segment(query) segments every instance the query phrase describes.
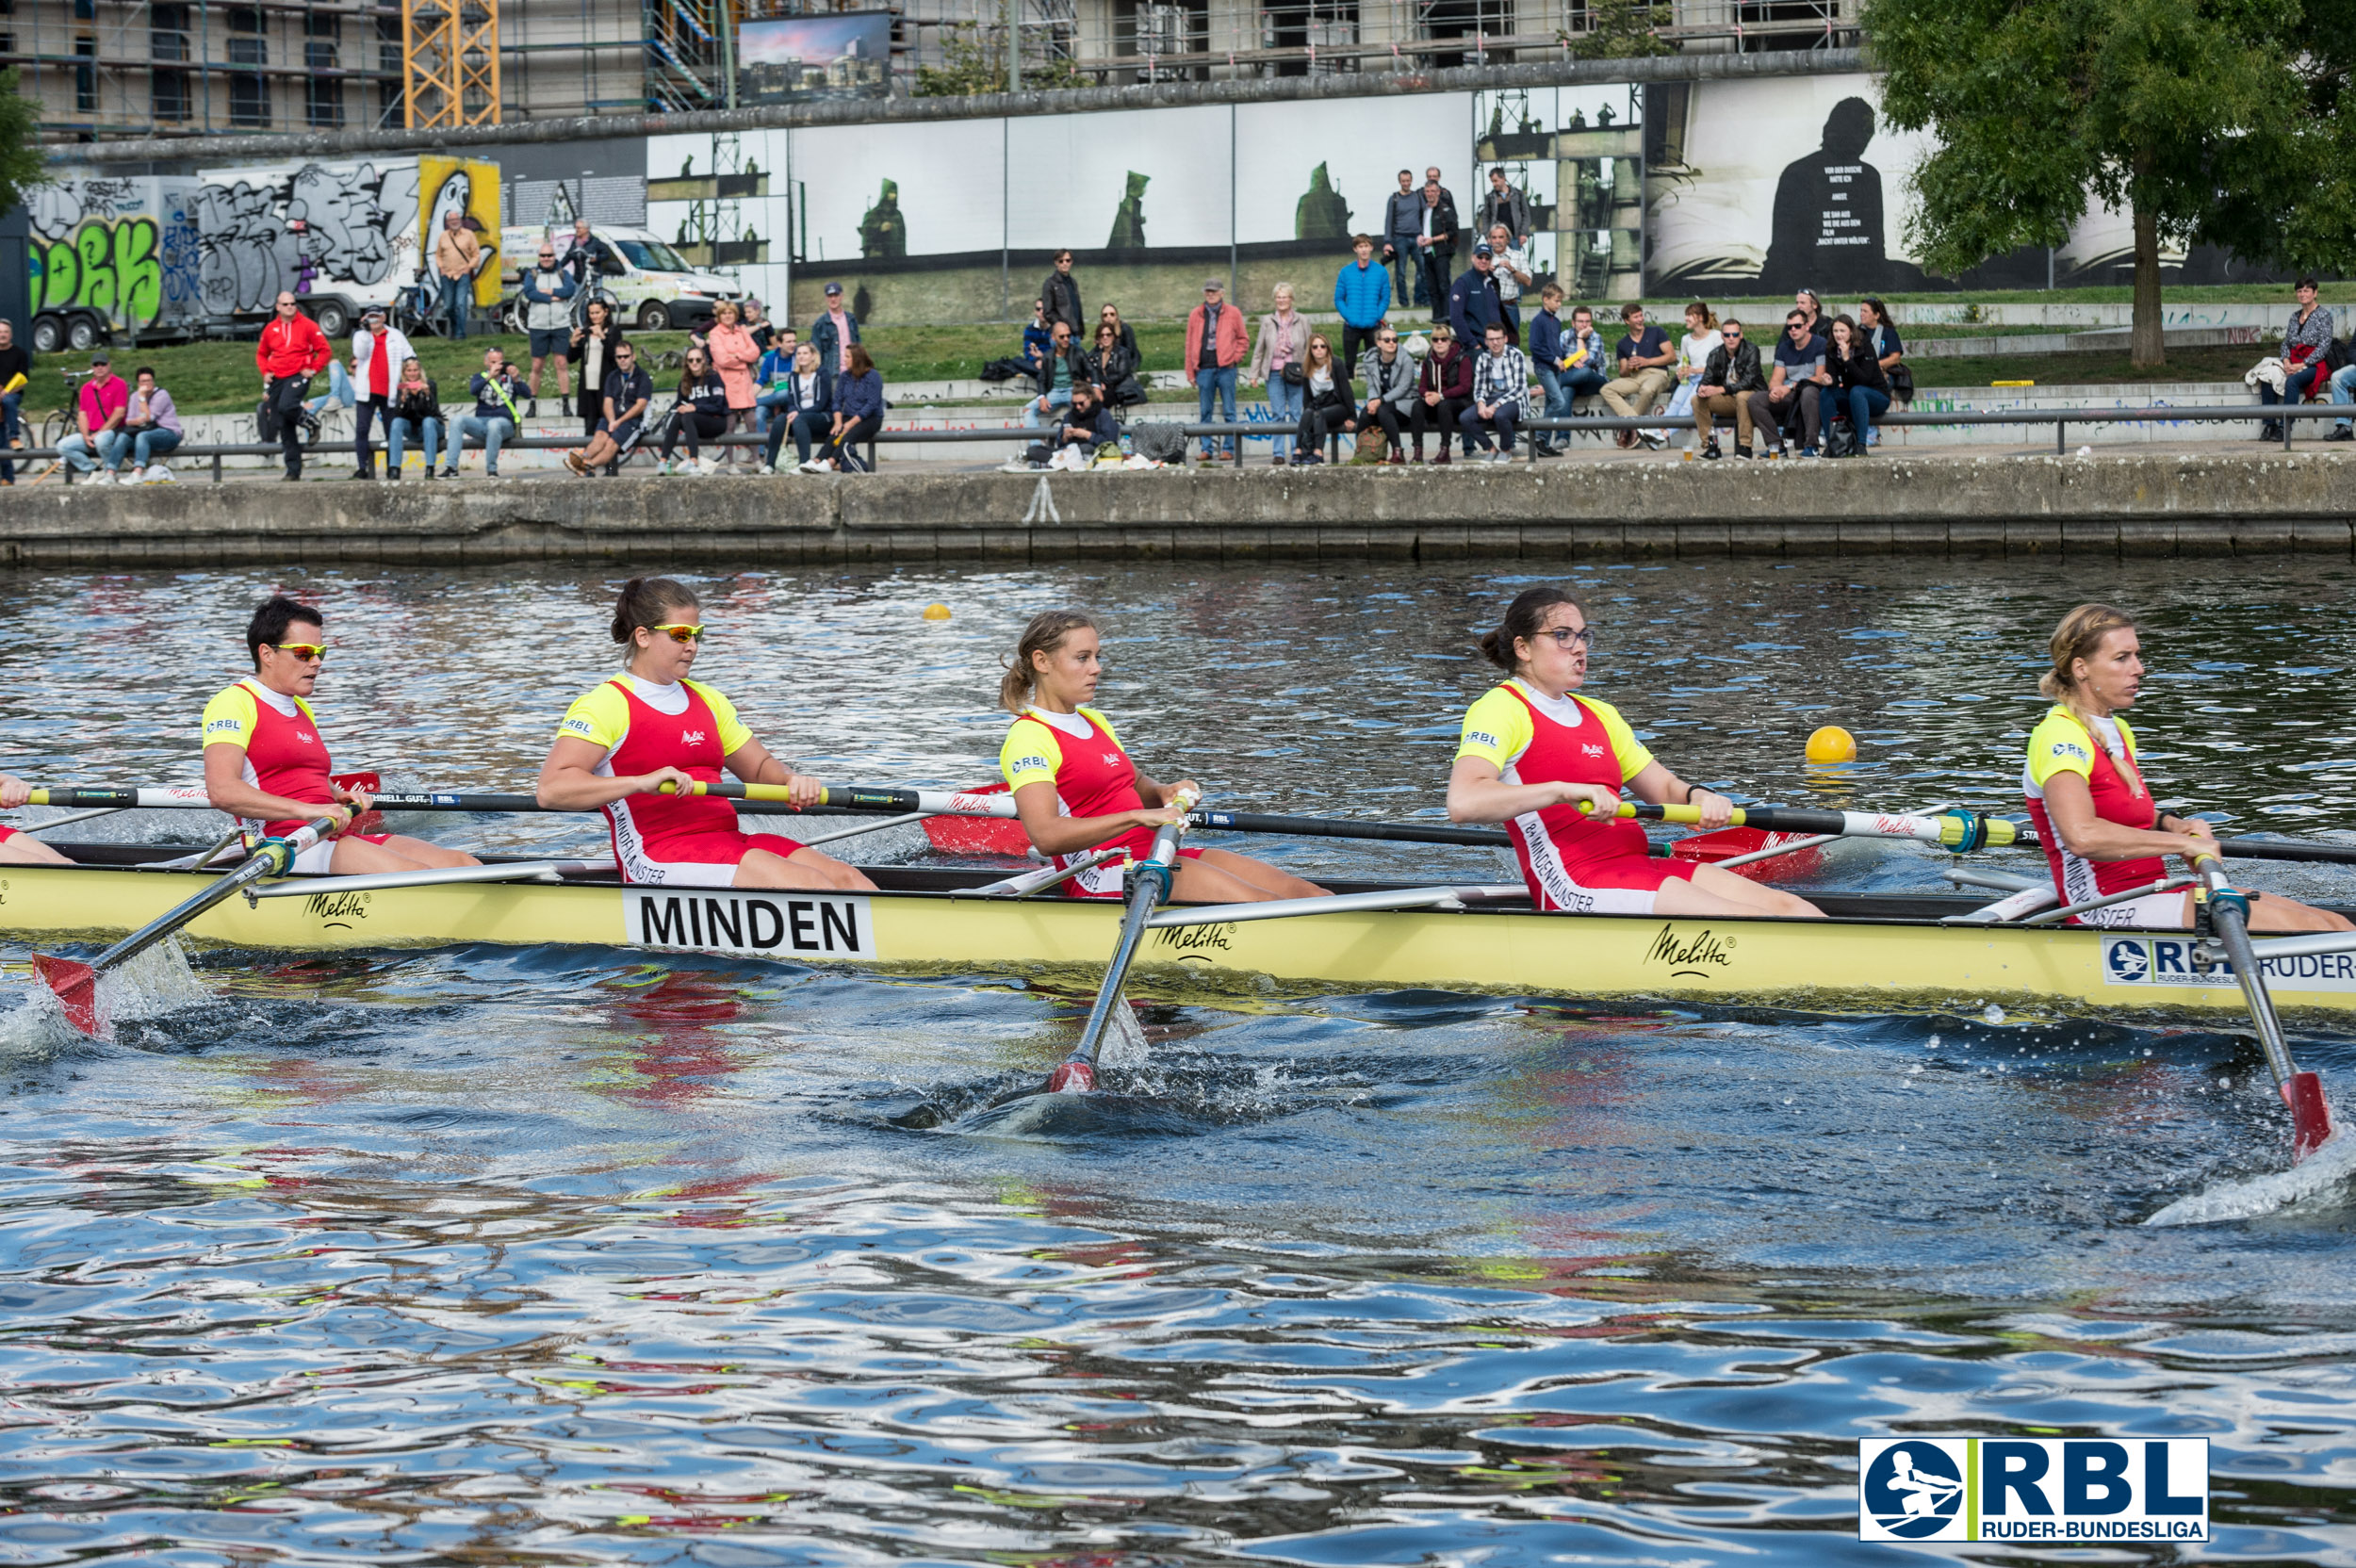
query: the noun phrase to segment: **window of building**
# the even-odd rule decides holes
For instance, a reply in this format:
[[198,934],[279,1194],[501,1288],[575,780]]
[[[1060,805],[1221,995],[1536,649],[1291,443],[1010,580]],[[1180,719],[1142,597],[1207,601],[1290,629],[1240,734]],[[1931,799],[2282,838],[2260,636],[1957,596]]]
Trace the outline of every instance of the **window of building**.
[[149,24],[152,58],[161,61],[187,61],[189,57],[189,7],[184,4],[171,3],[156,3],[150,6]]
[[85,35],[74,39],[74,54],[80,60],[91,63],[77,63],[74,68],[75,102],[77,112],[94,112],[98,106],[97,73],[94,62],[97,52],[96,38]]
[[[237,128],[268,128],[270,123],[270,104],[268,78],[259,73],[234,72],[229,75],[230,123]],[[228,60],[231,65],[261,66],[268,64],[268,44],[262,34],[264,17],[258,8],[234,7],[228,10]]]
[[305,14],[304,65],[311,74],[306,82],[306,112],[308,124],[315,128],[341,128],[345,116],[345,83],[340,74],[339,49],[341,19],[334,13],[312,11]]
[[399,12],[380,11],[376,17],[377,70],[386,77],[377,83],[378,127],[401,126],[405,120],[401,80],[404,74],[402,24]]
[[159,121],[181,122],[190,118],[189,74],[184,70],[172,68],[157,68],[152,72],[151,78],[154,118]]

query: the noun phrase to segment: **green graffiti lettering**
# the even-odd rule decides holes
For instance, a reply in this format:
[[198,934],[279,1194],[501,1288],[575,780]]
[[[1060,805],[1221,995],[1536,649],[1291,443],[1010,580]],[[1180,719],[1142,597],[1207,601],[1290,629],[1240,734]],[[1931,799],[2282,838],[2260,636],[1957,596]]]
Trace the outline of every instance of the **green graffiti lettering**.
[[41,248],[42,286],[41,298],[43,308],[68,304],[74,300],[81,271],[71,241],[59,240]]
[[157,227],[151,218],[132,218],[118,223],[113,236],[113,264],[121,307],[126,319],[134,324],[153,321],[160,312],[162,294],[162,272],[157,249]]
[[112,316],[118,295],[112,265],[112,240],[107,229],[101,223],[93,221],[84,225],[74,236],[74,244],[81,266],[81,286],[74,303]]

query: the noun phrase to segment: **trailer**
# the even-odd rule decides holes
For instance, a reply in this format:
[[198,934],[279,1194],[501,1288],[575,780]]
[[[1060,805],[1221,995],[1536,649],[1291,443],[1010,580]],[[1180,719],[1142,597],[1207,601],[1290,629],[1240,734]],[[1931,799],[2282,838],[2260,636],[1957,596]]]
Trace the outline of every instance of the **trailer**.
[[101,344],[183,340],[203,335],[205,317],[199,287],[200,242],[196,223],[197,181],[184,176],[128,176],[79,173],[63,176],[28,192],[30,347],[39,353],[90,350]]

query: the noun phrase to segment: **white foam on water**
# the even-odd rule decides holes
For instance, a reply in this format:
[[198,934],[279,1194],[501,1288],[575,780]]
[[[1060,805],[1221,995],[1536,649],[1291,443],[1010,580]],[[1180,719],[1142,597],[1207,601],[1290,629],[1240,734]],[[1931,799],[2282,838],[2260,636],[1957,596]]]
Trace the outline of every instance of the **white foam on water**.
[[2213,1224],[2258,1217],[2341,1188],[2356,1177],[2356,1135],[2336,1122],[2333,1135],[2302,1161],[2289,1168],[2237,1182],[2228,1182],[2174,1201],[2146,1219],[2148,1227]]
[[1124,997],[1119,1000],[1111,1010],[1106,1030],[1099,1047],[1098,1061],[1100,1067],[1131,1070],[1145,1067],[1149,1058],[1149,1046],[1133,1006]]
[[[100,977],[97,989],[100,1038],[112,1040],[114,1022],[157,1017],[215,1000],[215,994],[194,972],[177,938],[168,938]],[[14,1011],[0,1016],[0,1054],[47,1055],[85,1038],[67,1020],[57,995],[36,979]]]

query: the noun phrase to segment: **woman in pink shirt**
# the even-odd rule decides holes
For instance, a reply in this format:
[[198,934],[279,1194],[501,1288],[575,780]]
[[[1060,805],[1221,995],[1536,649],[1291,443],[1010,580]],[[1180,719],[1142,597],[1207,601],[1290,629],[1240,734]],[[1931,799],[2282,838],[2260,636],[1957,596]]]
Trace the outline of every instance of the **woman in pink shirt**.
[[[714,322],[705,340],[712,366],[726,389],[729,431],[755,431],[755,369],[761,355],[749,332],[740,322],[738,306],[732,302],[721,301],[714,308]],[[732,467],[740,462],[739,449],[721,448],[724,461]]]

